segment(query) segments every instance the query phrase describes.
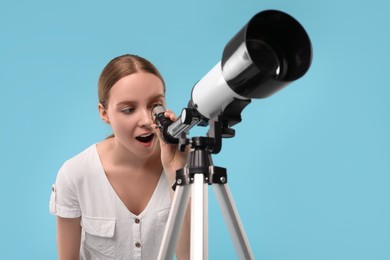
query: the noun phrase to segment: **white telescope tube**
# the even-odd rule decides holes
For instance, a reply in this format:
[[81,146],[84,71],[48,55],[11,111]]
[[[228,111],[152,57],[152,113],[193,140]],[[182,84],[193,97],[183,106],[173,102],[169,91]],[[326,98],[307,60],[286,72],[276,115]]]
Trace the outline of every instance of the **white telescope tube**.
[[221,62],[219,62],[192,88],[192,102],[196,110],[204,117],[208,119],[214,118],[215,116],[219,114],[235,99],[249,100],[250,99],[241,96],[234,92],[229,86],[225,80],[222,74]]

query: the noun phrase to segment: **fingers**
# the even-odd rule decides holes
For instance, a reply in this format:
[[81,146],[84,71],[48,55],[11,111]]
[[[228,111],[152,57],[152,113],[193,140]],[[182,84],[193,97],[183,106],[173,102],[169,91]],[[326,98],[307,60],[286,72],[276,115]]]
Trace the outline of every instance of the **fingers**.
[[171,110],[167,109],[164,114],[165,116],[166,117],[170,119],[172,121],[176,121],[176,115]]

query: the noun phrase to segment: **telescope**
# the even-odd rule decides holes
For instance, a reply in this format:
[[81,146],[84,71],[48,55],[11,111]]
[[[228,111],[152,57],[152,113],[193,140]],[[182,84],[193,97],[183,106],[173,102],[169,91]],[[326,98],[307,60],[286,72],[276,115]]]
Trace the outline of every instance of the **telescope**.
[[[162,116],[165,110],[162,106],[155,107],[152,112],[153,118],[162,131],[162,137],[166,143],[178,143],[181,137],[196,125],[207,126],[210,121],[220,121],[222,137],[234,137],[234,129],[229,128],[241,121],[241,112],[249,104],[253,98],[265,98],[270,96],[292,82],[303,76],[310,67],[312,56],[312,49],[310,40],[304,28],[291,16],[283,12],[275,10],[267,10],[258,13],[228,42],[223,51],[221,60],[193,87],[191,97],[187,107],[182,110],[181,114],[174,123]],[[213,153],[219,152],[217,147]]]
[[[211,153],[218,153],[221,149],[222,137],[234,137],[235,131],[231,127],[241,121],[241,111],[255,98],[265,98],[270,96],[287,85],[303,76],[310,67],[312,56],[312,49],[309,37],[302,26],[291,16],[280,11],[268,10],[257,14],[228,42],[223,51],[221,60],[193,87],[190,100],[187,107],[183,109],[179,118],[174,123],[164,116],[165,108],[157,105],[152,111],[152,115],[161,132],[165,142],[174,144],[178,142],[180,150],[184,150],[187,144],[192,144],[186,166],[176,171],[176,179],[173,186],[175,192],[158,257],[159,260],[172,259],[176,246],[187,206],[191,197],[191,259],[207,259],[208,250],[207,217],[208,207],[207,203],[208,185],[212,185],[239,259],[254,259],[254,255],[251,249],[227,182],[227,172],[225,168],[213,165]],[[193,137],[191,143],[186,137],[190,129],[196,125],[203,126],[210,126],[206,137]]]

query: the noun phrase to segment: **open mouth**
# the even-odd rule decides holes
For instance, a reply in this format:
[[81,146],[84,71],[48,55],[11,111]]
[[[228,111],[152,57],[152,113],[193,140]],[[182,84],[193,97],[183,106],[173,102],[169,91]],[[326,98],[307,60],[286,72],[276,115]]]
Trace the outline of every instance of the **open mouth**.
[[152,133],[148,134],[142,135],[141,136],[137,136],[136,139],[137,140],[143,143],[147,143],[152,141],[154,137],[154,134]]

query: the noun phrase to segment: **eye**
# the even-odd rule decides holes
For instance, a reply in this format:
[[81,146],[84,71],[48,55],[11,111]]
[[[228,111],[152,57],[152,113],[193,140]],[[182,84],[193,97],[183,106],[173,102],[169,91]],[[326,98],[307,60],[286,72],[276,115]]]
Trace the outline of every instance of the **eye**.
[[135,109],[131,107],[127,107],[120,110],[120,111],[125,114],[129,114],[133,112],[134,112]]

